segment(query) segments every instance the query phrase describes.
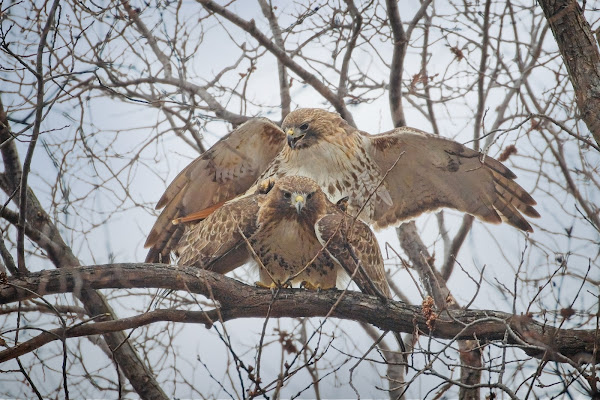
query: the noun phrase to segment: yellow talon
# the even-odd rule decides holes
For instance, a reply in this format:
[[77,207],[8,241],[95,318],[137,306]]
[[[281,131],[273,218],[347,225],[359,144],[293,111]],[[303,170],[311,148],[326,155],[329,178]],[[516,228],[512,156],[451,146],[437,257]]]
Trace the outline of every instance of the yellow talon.
[[290,288],[293,286],[289,283],[285,283],[283,284],[280,282],[272,282],[269,284],[264,283],[259,281],[258,281],[254,283],[257,287],[264,288],[272,290],[279,288]]
[[270,283],[272,284],[266,284],[262,282],[258,281],[256,283],[255,281],[255,286],[256,286],[260,288],[270,289],[272,290],[278,287],[280,286],[277,283],[273,282]]
[[265,194],[269,192],[273,186],[274,186],[275,182],[273,178],[268,178],[259,183],[258,188],[258,192],[262,194]]
[[304,288],[308,290],[314,290],[318,291],[322,290],[321,285],[315,285],[312,283],[308,281],[302,281],[300,285],[301,288]]

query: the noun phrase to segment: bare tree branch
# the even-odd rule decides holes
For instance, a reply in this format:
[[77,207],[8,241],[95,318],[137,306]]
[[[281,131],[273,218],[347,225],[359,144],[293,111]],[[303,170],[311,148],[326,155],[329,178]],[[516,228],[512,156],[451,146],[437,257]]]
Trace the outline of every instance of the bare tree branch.
[[247,21],[223,7],[210,0],[198,0],[206,9],[211,11],[220,15],[250,34],[263,46],[273,54],[280,61],[287,67],[315,89],[320,94],[333,105],[338,113],[351,125],[355,126],[352,116],[347,109],[342,96],[333,92],[314,75],[310,73],[296,62],[282,49],[269,40],[257,27],[253,20]]
[[600,146],[600,115],[598,111],[600,107],[600,54],[598,46],[589,24],[583,14],[582,9],[576,0],[538,0],[549,23],[558,45],[563,59],[569,73],[569,77],[575,89],[576,102],[582,114],[582,118]]
[[[31,225],[30,230],[32,239],[38,238],[38,242],[47,252],[50,259],[57,268],[80,265],[72,251],[64,242],[58,230],[31,190],[28,187],[26,199],[27,206],[20,209],[25,212],[27,224],[22,224],[23,234],[27,231],[26,226]],[[112,350],[114,358],[140,396],[155,399],[163,399],[167,397],[123,333],[115,332],[104,336],[107,343]],[[90,289],[83,289],[77,294],[91,317],[102,315],[104,320],[117,319],[103,295]],[[5,128],[0,131],[0,141],[8,144],[1,149],[5,171],[18,171],[19,159],[17,150],[14,141],[9,141],[9,124],[5,113],[0,113],[1,125]],[[17,175],[10,177],[5,175],[0,185],[8,194],[18,186]],[[20,198],[13,200],[20,202]],[[3,208],[3,212],[9,211]]]
[[[279,83],[281,103],[282,113],[282,121],[291,110],[291,102],[289,77],[287,73],[285,65],[278,58],[278,63]],[[259,0],[259,4],[264,15],[268,20],[275,43],[281,50],[285,52],[285,44],[280,27],[273,11],[273,7],[267,3],[267,0]]]
[[[528,316],[516,316],[498,311],[484,310],[439,310],[439,315],[433,319],[426,317],[421,307],[392,301],[383,304],[378,298],[355,292],[342,292],[334,290],[318,292],[294,289],[282,289],[273,303],[271,290],[249,286],[219,274],[195,268],[170,266],[161,264],[113,264],[98,266],[74,267],[36,273],[20,278],[10,278],[0,285],[0,305],[51,294],[75,292],[84,288],[98,289],[117,288],[146,288],[150,287],[185,291],[212,297],[220,303],[219,312],[223,321],[239,318],[265,317],[268,312],[271,317],[309,317],[330,315],[336,318],[355,320],[373,325],[383,330],[413,332],[415,328],[422,334],[443,339],[461,340],[477,337],[480,342],[502,340],[508,329],[509,336],[508,343],[518,345],[529,355],[561,362],[592,362],[596,340],[596,330],[557,329],[547,324],[538,322]],[[113,321],[98,322],[69,328],[64,334],[70,337],[119,331],[161,320],[200,323],[210,325],[218,320],[214,311],[157,310],[135,317]],[[0,353],[0,362],[23,353],[9,349]],[[39,340],[41,345],[51,338],[57,339],[53,333]],[[600,361],[597,354],[596,363]]]

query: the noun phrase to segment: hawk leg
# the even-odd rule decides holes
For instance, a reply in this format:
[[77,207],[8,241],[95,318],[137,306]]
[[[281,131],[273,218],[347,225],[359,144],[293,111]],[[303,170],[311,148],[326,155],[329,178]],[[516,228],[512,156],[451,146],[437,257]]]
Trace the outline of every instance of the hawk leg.
[[272,282],[269,284],[264,283],[260,281],[256,281],[254,285],[260,288],[264,288],[273,290],[279,288],[292,288],[291,284],[287,283],[282,284],[281,282]]
[[[300,283],[300,288],[305,288],[303,289],[319,291],[326,289],[332,289],[330,288],[323,288],[320,284],[316,284],[316,285],[308,281],[305,280]],[[335,286],[331,288],[335,289]]]

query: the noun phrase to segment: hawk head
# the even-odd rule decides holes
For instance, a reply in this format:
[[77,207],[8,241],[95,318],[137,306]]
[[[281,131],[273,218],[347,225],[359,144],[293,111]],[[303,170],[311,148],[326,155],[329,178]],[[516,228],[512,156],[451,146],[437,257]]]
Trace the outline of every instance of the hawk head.
[[276,213],[280,218],[297,219],[303,220],[314,225],[318,216],[324,212],[327,206],[327,200],[325,195],[315,181],[310,178],[298,176],[285,176],[275,181],[272,189],[268,192],[266,200],[268,207]]
[[302,108],[289,113],[283,121],[282,128],[287,136],[287,143],[291,149],[303,149],[317,144],[320,140],[333,141],[340,138],[340,135],[345,135],[352,130],[350,126],[339,114],[320,109]]

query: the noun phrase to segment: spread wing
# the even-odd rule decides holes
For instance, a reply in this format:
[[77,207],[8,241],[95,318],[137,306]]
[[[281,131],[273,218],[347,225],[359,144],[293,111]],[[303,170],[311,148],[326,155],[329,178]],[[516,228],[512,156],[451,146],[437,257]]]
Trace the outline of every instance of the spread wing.
[[352,278],[362,292],[372,295],[391,297],[390,290],[385,275],[384,264],[379,245],[371,229],[364,223],[359,220],[354,221],[352,217],[340,212],[332,212],[319,219],[315,225],[316,235],[321,245],[325,246],[325,250]]
[[504,221],[513,226],[522,230],[531,232],[532,228],[523,216],[540,217],[532,206],[537,203],[525,190],[514,181],[516,175],[498,161],[466,147],[459,143],[410,128],[400,128],[388,133],[370,136],[369,153],[384,174],[389,170],[385,182],[393,202],[392,207],[381,202],[376,205],[373,223],[376,228],[382,228],[442,207],[453,208],[470,214],[487,222],[498,223]]
[[262,195],[251,195],[227,203],[211,214],[204,220],[197,223],[188,225],[176,251],[179,256],[178,264],[186,266],[195,266],[224,274],[240,266],[249,260],[250,256],[246,242],[240,231],[248,238],[255,232],[257,216],[259,209],[258,201]]
[[229,200],[246,191],[281,150],[285,142],[285,135],[281,129],[267,119],[251,119],[224,137],[180,172],[166,190],[156,206],[157,209],[164,208],[154,225],[144,245],[150,249],[145,262],[156,262],[167,260],[170,252],[177,244],[182,236],[184,227],[180,225],[173,225],[172,220],[210,207],[216,204]]

